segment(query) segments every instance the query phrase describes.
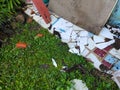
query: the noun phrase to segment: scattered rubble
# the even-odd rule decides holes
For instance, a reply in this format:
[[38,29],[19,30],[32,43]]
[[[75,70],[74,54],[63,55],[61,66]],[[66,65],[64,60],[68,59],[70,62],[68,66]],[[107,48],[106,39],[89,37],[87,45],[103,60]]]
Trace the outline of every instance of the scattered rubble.
[[[31,17],[43,27],[47,29],[51,33],[58,36],[61,40],[63,43],[67,43],[69,48],[69,52],[79,55],[83,55],[82,56],[87,58],[89,61],[93,62],[94,67],[98,69],[99,70],[112,75],[113,73],[114,75],[116,71],[120,70],[120,43],[119,45],[120,37],[120,28],[113,28],[109,25],[106,25],[106,26],[102,28],[101,33],[100,31],[99,35],[95,35],[87,31],[82,28],[81,28],[66,20],[58,16],[51,12],[50,13],[51,22],[47,24],[46,24],[44,20],[41,16],[40,14],[36,14],[38,13],[34,5],[33,6],[29,6],[28,4],[28,9],[24,12]],[[57,66],[57,64],[53,58],[52,59],[53,64],[56,68]],[[31,14],[32,11],[34,11],[36,12]],[[69,72],[69,69],[65,69],[68,70]]]

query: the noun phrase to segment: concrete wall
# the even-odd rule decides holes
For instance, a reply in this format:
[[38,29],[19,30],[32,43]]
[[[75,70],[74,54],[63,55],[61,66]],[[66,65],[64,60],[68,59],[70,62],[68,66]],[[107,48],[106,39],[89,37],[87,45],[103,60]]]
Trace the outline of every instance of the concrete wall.
[[117,0],[50,0],[49,5],[49,9],[57,14],[62,17],[83,28],[87,30],[96,34],[98,34],[101,29],[104,25],[108,19],[113,9],[116,4]]

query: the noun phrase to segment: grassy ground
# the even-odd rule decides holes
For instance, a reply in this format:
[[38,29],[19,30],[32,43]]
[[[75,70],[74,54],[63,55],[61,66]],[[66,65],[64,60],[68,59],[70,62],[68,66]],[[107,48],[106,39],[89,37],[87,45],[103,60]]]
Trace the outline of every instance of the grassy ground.
[[[18,23],[18,28],[16,32],[20,32],[22,33],[17,33],[8,41],[11,42],[7,45],[4,45],[0,50],[0,90],[69,90],[72,85],[70,81],[73,79],[77,78],[78,79],[82,79],[86,84],[90,90],[118,90],[117,86],[116,85],[113,81],[108,78],[100,77],[93,75],[89,72],[93,68],[91,64],[86,62],[86,60],[82,57],[72,54],[68,52],[68,48],[66,44],[61,43],[60,39],[59,39],[52,35],[46,30],[41,28],[34,28],[39,26],[34,22],[30,23],[32,24],[19,25]],[[78,63],[84,66],[85,68],[85,72],[86,74],[81,73],[79,70],[75,70],[69,73],[60,71],[62,67],[62,63],[63,59],[68,66],[69,67],[73,66],[74,64],[78,64]],[[15,48],[16,43],[20,41],[28,44],[28,45],[26,49],[19,49]],[[53,57],[56,61],[58,65],[58,68],[54,67],[51,60]],[[34,38],[38,33],[41,33],[45,36],[36,39]]]

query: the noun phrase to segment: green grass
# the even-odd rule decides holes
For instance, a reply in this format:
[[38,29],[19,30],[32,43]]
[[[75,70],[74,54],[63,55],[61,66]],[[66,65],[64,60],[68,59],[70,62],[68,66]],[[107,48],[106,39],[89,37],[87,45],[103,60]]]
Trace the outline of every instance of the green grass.
[[[93,68],[91,64],[86,62],[84,58],[80,56],[69,53],[68,50],[69,49],[66,44],[61,43],[60,39],[57,38],[51,34],[46,30],[42,28],[38,29],[40,30],[34,30],[36,29],[35,27],[39,25],[34,22],[33,23],[22,26],[18,24],[19,29],[15,32],[17,32],[22,30],[22,32],[17,34],[10,38],[9,44],[2,47],[0,51],[0,90],[69,90],[72,85],[70,81],[73,79],[77,78],[78,79],[82,79],[87,85],[90,90],[118,90],[118,89],[115,83],[111,80],[107,79],[97,78],[89,73],[88,71],[89,71]],[[83,74],[78,71],[74,71],[70,73],[62,72],[60,71],[62,67],[62,60],[64,60],[66,64],[70,67],[74,65],[79,63],[85,66],[86,70],[87,74]],[[19,49],[15,48],[16,43],[20,41],[28,44],[28,45],[26,49]],[[56,61],[58,65],[58,68],[54,67],[51,60],[53,57]],[[34,38],[38,33],[42,33],[44,36],[40,38],[34,39]]]

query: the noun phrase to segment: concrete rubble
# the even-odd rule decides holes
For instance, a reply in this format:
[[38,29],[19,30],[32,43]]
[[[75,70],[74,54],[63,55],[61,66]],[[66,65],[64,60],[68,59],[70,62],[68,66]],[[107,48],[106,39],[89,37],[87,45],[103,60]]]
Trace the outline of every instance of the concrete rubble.
[[[47,24],[45,22],[38,12],[34,5],[28,5],[26,11],[25,9],[25,13],[31,17],[33,17],[33,19],[43,27],[47,29],[50,33],[54,34],[60,38],[63,43],[67,43],[69,50],[68,51],[72,53],[77,54],[77,55],[85,57],[89,59],[93,62],[94,67],[101,71],[108,73],[113,75],[113,79],[118,85],[120,88],[120,78],[118,81],[117,77],[120,77],[116,72],[118,72],[120,69],[120,45],[115,47],[114,46],[115,43],[119,43],[120,39],[119,41],[120,37],[119,34],[114,33],[116,32],[120,33],[120,29],[118,28],[112,28],[112,27],[108,25],[102,28],[101,33],[100,31],[99,35],[95,35],[90,32],[89,32],[82,28],[77,26],[74,24],[58,16],[51,12],[50,11],[51,17],[51,22]],[[101,69],[101,65],[105,66],[105,70]],[[31,13],[32,11],[36,12],[32,14]],[[117,38],[118,40],[118,41],[116,40]]]

